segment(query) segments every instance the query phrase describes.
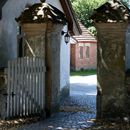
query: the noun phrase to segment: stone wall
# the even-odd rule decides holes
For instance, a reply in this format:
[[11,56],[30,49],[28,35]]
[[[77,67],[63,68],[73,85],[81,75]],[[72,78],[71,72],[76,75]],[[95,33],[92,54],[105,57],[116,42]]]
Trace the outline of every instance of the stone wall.
[[98,60],[97,67],[97,78],[98,82],[97,89],[98,87],[97,104],[97,118],[112,118],[123,117],[127,115],[127,111],[125,106],[125,94],[126,96],[125,80],[125,34],[127,26],[127,23],[95,23],[96,28],[98,33],[97,36],[98,40],[97,49],[98,47],[97,58],[97,62]]
[[5,72],[5,69],[1,69],[0,72],[0,118],[5,119],[6,113],[7,107],[6,109],[7,103],[7,76]]

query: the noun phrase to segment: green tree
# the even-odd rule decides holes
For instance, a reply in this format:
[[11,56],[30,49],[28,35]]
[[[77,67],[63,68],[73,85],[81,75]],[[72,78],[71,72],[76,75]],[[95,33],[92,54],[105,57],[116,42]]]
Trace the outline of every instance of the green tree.
[[129,7],[128,1],[126,0],[120,0],[122,3],[128,7]]
[[91,15],[93,11],[93,10],[97,8],[105,2],[107,1],[105,0],[71,0],[73,8],[75,12],[77,17],[79,20],[80,21],[88,28],[90,28],[90,31],[94,31],[96,29],[93,29],[92,24],[92,22],[89,18]]

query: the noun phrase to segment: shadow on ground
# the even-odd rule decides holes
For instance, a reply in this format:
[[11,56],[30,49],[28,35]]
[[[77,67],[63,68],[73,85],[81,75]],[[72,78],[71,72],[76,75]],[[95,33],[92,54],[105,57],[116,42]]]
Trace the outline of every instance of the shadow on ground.
[[[95,119],[96,115],[96,75],[92,75],[94,76],[85,76],[79,77],[75,76],[70,78],[71,85],[70,86],[70,96],[66,98],[61,103],[60,112],[53,115],[52,116],[52,117],[35,123],[23,125],[19,127],[19,126],[8,130],[84,130],[96,124],[90,119]],[[0,130],[2,130],[1,128]]]

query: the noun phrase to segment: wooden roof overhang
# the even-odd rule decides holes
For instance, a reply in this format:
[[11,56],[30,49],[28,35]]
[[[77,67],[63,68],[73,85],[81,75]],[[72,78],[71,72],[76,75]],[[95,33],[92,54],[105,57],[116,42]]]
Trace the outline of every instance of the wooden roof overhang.
[[[78,21],[75,16],[75,14],[73,10],[72,5],[70,1],[71,0],[60,0],[60,2],[62,6],[64,12],[68,21],[68,28],[71,34],[73,35],[77,34],[75,33],[81,34],[81,30],[79,26]],[[75,32],[74,29],[75,27],[78,31],[79,32]]]
[[0,0],[0,21],[2,17],[2,8],[6,2],[8,0]]

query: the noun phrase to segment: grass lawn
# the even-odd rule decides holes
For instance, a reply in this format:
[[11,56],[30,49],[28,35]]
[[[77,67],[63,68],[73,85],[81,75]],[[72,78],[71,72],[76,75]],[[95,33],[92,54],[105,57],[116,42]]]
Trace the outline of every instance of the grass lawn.
[[96,70],[81,70],[79,71],[71,71],[70,74],[72,76],[87,76],[96,74]]

